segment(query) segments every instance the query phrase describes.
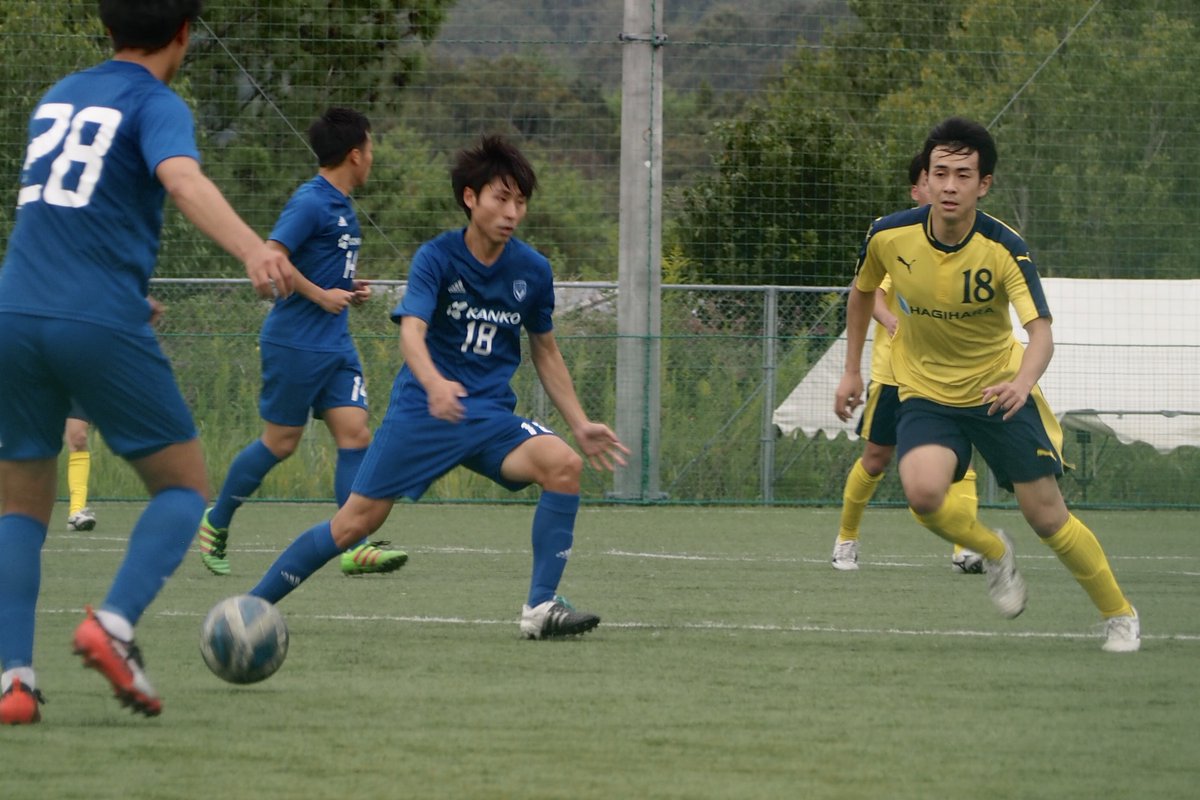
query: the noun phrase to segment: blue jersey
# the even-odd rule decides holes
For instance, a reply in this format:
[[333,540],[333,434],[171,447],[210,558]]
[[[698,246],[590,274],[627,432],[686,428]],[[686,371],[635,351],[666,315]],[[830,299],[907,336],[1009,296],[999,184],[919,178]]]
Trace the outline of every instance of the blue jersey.
[[40,316],[80,320],[150,335],[150,309],[146,298],[160,242],[165,190],[154,172],[161,162],[177,155],[199,160],[191,112],[182,99],[140,64],[110,61],[64,78],[48,91],[34,111],[29,126],[29,142],[21,175],[16,218],[0,277],[0,310]]
[[[292,263],[311,282],[324,289],[338,288],[353,292],[358,254],[361,244],[361,230],[348,197],[322,176],[318,175],[298,188],[286,205],[269,237],[288,249]],[[297,293],[276,301],[262,328],[261,341],[310,351],[337,352],[354,347],[348,329],[349,307],[334,315]]]
[[[414,316],[428,323],[426,343],[434,363],[444,377],[462,384],[469,394],[463,401],[469,419],[474,417],[473,411],[489,413],[499,409],[512,412],[517,399],[509,383],[521,360],[521,327],[532,333],[551,332],[554,305],[553,278],[548,259],[517,238],[510,239],[496,263],[485,267],[467,250],[463,230],[449,231],[422,245],[413,257],[405,295],[391,316],[398,323],[403,316]],[[396,379],[390,404],[403,411],[427,414],[428,402],[424,390],[405,364]]]

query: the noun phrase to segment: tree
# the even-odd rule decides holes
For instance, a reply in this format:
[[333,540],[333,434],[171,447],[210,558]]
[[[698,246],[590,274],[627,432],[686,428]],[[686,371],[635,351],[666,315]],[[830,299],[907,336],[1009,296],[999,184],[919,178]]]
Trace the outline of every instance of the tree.
[[1195,187],[1200,176],[1200,116],[1194,88],[1199,78],[1197,7],[1181,4],[1169,13],[1148,0],[1111,8],[1083,0],[1018,5],[1008,0],[920,3],[898,15],[891,0],[853,0],[856,22],[830,33],[820,54],[798,51],[775,86],[736,121],[716,129],[723,145],[715,176],[702,179],[680,195],[672,233],[697,280],[814,283],[848,281],[853,248],[871,218],[904,204],[902,171],[932,125],[953,112],[991,124],[1001,151],[996,183],[983,208],[1017,227],[1030,243],[1044,274],[1087,277],[1176,277],[1200,274],[1191,257],[1200,244],[1193,222]]

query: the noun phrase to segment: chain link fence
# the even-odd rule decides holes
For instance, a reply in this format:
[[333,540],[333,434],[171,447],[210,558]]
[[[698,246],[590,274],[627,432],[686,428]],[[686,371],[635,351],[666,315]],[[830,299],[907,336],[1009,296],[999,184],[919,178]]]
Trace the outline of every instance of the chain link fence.
[[[769,425],[770,405],[787,395],[842,328],[840,289],[849,283],[856,250],[872,218],[908,204],[906,166],[930,126],[953,113],[988,123],[1001,148],[996,183],[983,208],[1023,232],[1045,277],[1200,280],[1200,230],[1193,222],[1200,194],[1200,6],[1191,0],[767,0],[739,6],[704,0],[653,2],[650,30],[626,30],[634,1],[527,3],[505,0],[353,0],[325,5],[299,0],[208,0],[176,88],[194,108],[205,169],[255,228],[266,234],[292,190],[316,170],[302,132],[327,105],[357,106],[372,118],[376,143],[375,172],[355,199],[365,236],[359,274],[379,281],[380,296],[353,316],[377,420],[398,364],[396,332],[386,318],[417,244],[464,220],[452,197],[446,169],[450,155],[483,132],[506,133],[532,157],[542,183],[520,235],[549,255],[561,283],[558,333],[586,409],[597,419],[613,420],[620,379],[616,284],[623,236],[658,236],[654,264],[663,282],[659,347],[660,434],[654,459],[659,497],[672,502],[839,503],[843,478],[861,445],[841,439],[776,439]],[[169,307],[162,334],[201,428],[215,484],[233,454],[259,433],[257,331],[266,309],[239,280],[241,268],[169,210],[155,291]],[[0,241],[8,238],[31,107],[58,76],[104,59],[109,51],[91,0],[0,0],[0,216]],[[1127,506],[1194,506],[1200,451],[1189,446],[1167,454],[1097,436],[1085,443],[1070,436],[1067,457],[1081,466],[1062,483],[1071,501]],[[620,230],[622,105],[632,86],[646,88],[663,127],[653,153],[663,199],[660,230]],[[264,498],[330,498],[332,445],[319,424],[260,491]],[[92,494],[116,498],[139,493],[130,473],[98,446]],[[455,472],[433,489],[434,497],[459,499],[508,497],[474,476]],[[524,410],[556,423],[530,369],[521,368],[518,388]],[[655,49],[649,70],[629,75],[624,56],[634,46]],[[588,499],[610,497],[612,481],[589,474]],[[1161,326],[1196,312],[1183,306],[1154,310]],[[1192,342],[1178,371],[1200,371],[1200,342]],[[902,495],[891,473],[876,498],[899,503]]]

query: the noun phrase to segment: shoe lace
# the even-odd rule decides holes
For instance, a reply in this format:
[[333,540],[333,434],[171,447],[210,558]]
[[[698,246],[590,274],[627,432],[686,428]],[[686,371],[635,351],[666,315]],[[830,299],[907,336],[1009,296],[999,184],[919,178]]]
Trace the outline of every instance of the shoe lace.
[[370,542],[365,545],[366,548],[383,549],[391,545],[393,543],[389,540],[376,540]]
[[1128,616],[1120,616],[1110,618],[1104,622],[1104,628],[1107,638],[1126,639],[1133,639],[1133,618]]

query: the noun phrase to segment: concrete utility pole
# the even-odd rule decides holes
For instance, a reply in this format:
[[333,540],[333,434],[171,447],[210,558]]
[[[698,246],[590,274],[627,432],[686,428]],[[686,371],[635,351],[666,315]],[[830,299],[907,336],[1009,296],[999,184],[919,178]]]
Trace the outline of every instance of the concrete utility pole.
[[617,399],[616,425],[618,435],[632,451],[628,467],[617,470],[613,496],[621,499],[654,500],[662,498],[659,486],[661,349],[662,108],[663,1],[625,0],[624,10],[622,94],[618,296]]

